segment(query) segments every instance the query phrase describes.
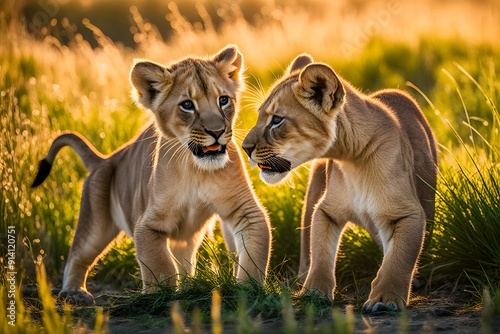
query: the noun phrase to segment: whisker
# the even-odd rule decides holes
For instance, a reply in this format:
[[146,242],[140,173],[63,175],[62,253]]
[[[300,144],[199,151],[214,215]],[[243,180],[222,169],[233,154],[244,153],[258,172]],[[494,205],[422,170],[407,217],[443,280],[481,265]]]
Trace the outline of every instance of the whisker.
[[243,96],[242,101],[245,105],[242,108],[251,108],[258,111],[258,107],[265,101],[266,95],[264,89],[260,80],[253,75],[252,75],[256,82],[257,86],[253,85],[254,84],[249,84],[245,95]]
[[165,150],[163,153],[162,159],[164,159],[168,154],[171,150],[175,149],[174,153],[172,155],[167,164],[167,166],[175,155],[175,153],[179,151],[179,149],[183,147],[184,146],[182,142],[184,140],[188,139],[190,135],[186,135],[184,136],[172,138],[164,138],[164,142],[161,143],[161,145],[158,150]]
[[249,134],[247,133],[250,132],[251,129],[235,128],[237,129],[233,129],[233,133],[243,134],[247,135],[245,134]]
[[[280,62],[275,59],[273,59],[275,64],[280,68],[280,74],[275,74],[277,73],[272,70],[271,69],[269,65],[268,68],[273,76],[276,82],[282,75],[284,75],[285,71],[285,70],[282,66],[281,62]],[[281,74],[282,72],[283,74]]]
[[309,171],[310,169],[310,168],[307,163],[305,163],[294,157],[284,154],[279,156],[293,163],[296,163],[298,166],[295,168],[302,167]]
[[[181,144],[173,153],[169,160],[168,161],[166,167],[168,167],[168,166],[173,159],[176,158],[177,155],[180,155],[183,159],[186,158],[187,154],[183,154],[187,152],[188,154],[188,146],[184,145]],[[185,161],[182,162],[185,163]]]
[[138,142],[136,143],[147,141],[158,137],[156,136],[158,135],[155,134],[142,138],[139,139],[139,138],[134,142]]
[[256,85],[251,84],[251,83],[247,86],[248,90],[246,92],[251,96],[256,97],[262,100],[266,97],[265,91],[261,81],[257,76],[253,75],[252,74],[252,78],[256,81]]
[[303,177],[304,175],[299,173],[297,169],[295,168],[291,170],[291,174],[292,174],[294,179],[296,178],[300,180],[302,182],[307,181],[303,179]]
[[163,138],[164,141],[163,141],[158,149],[158,150],[162,150],[166,148],[167,147],[171,146],[171,148],[167,149],[166,154],[171,149],[182,143],[181,139],[185,139],[183,138],[179,138],[175,137],[177,138]]
[[[181,146],[182,148],[182,144],[179,142],[178,142],[171,145],[169,145],[168,148],[163,153],[162,159],[164,159],[168,154],[168,153],[174,149],[175,149],[174,154]],[[172,156],[174,155],[173,153]],[[170,163],[170,160],[169,161]],[[168,166],[168,163],[167,164]]]
[[186,147],[186,145],[184,146],[179,154],[182,154],[182,163],[183,165],[187,165],[189,162],[190,154],[189,147],[189,143]]
[[238,127],[242,125],[241,124],[244,122],[238,117],[237,119],[237,123],[235,120],[235,123],[233,127],[232,126],[233,130]]
[[243,134],[238,134],[234,133],[233,135],[233,139],[234,137],[237,141],[238,142],[243,142],[243,141],[246,136],[246,134],[242,133]]

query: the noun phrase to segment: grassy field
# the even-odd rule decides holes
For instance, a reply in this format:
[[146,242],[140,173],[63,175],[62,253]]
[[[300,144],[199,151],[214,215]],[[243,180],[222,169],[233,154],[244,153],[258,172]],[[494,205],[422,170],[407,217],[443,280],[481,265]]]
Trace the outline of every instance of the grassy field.
[[[285,7],[258,0],[242,2],[241,6],[221,6],[218,11],[214,2],[206,1],[193,12],[171,3],[165,9],[169,30],[164,34],[140,14],[143,3],[126,7],[131,27],[120,35],[132,36],[133,44],[115,42],[107,36],[116,34],[84,19],[81,27],[59,17],[69,10],[60,3],[56,14],[32,4],[25,19],[12,0],[0,5],[0,177],[2,184],[0,195],[0,259],[3,302],[9,303],[9,241],[14,237],[17,287],[39,284],[44,293],[39,301],[17,299],[17,324],[30,317],[34,324],[17,331],[71,332],[71,324],[101,328],[103,319],[117,315],[153,317],[152,326],[165,326],[165,311],[177,329],[184,326],[186,314],[193,330],[212,319],[212,332],[217,333],[217,310],[222,313],[222,321],[236,323],[237,332],[251,332],[259,328],[259,319],[283,319],[283,333],[297,332],[296,318],[304,320],[306,326],[326,314],[346,332],[352,332],[351,312],[359,312],[383,256],[364,229],[356,228],[345,232],[337,265],[340,297],[334,306],[354,305],[342,313],[314,296],[306,298],[297,296],[295,283],[299,257],[299,225],[308,172],[307,166],[302,167],[284,186],[268,187],[259,180],[256,170],[250,170],[252,181],[259,197],[270,213],[273,229],[272,271],[265,287],[238,285],[231,276],[231,260],[225,251],[219,231],[204,243],[196,276],[187,278],[177,290],[166,287],[157,294],[148,296],[133,293],[110,301],[101,309],[86,311],[61,306],[63,316],[57,313],[46,282],[60,287],[64,262],[68,253],[77,220],[82,183],[87,173],[77,156],[70,150],[61,150],[50,176],[41,188],[29,189],[38,164],[59,132],[69,130],[81,132],[104,154],[108,154],[132,138],[151,117],[132,103],[127,75],[134,58],[147,58],[164,63],[192,54],[210,55],[229,43],[237,43],[245,58],[247,83],[237,124],[239,142],[256,120],[255,106],[268,88],[298,53],[309,52],[316,60],[328,63],[355,86],[368,93],[383,88],[402,88],[418,99],[439,141],[439,174],[435,222],[428,224],[425,249],[420,261],[419,281],[423,283],[422,294],[443,290],[469,293],[476,304],[491,308],[491,314],[500,314],[500,112],[500,42],[488,31],[498,31],[498,9],[493,1],[484,3],[494,9],[489,17],[465,0],[461,8],[448,8],[450,15],[436,19],[432,28],[415,18],[413,28],[400,33],[411,14],[425,9],[403,2],[369,4],[359,0],[356,16],[346,3],[344,8],[330,7],[312,0],[309,12],[297,11],[299,3]],[[126,237],[92,270],[91,284],[133,289],[140,287],[133,243]],[[47,27],[34,31],[36,14],[42,12],[49,18]],[[465,28],[457,24],[452,15],[472,14]],[[326,13],[340,11],[346,14],[333,23]],[[16,332],[2,320],[1,332]],[[217,293],[223,299],[217,304]]]

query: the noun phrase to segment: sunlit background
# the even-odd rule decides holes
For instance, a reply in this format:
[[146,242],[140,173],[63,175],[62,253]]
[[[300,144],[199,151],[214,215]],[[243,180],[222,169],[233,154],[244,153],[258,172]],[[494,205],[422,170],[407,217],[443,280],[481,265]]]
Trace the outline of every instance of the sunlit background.
[[[279,60],[287,54],[314,50],[316,56],[329,58],[335,55],[348,58],[361,50],[373,36],[384,36],[408,42],[416,42],[421,35],[430,35],[434,37],[462,38],[468,41],[498,42],[500,35],[500,2],[496,0],[428,0],[418,1],[400,0],[386,1],[360,0],[322,1],[318,0],[274,1],[258,0],[224,1],[196,0],[176,1],[143,0],[139,1],[97,0],[80,1],[60,0],[47,0],[17,1],[7,0],[6,6],[20,10],[29,31],[41,37],[51,34],[63,43],[68,43],[77,33],[94,46],[98,43],[92,36],[92,31],[88,29],[90,24],[97,27],[114,42],[132,48],[144,41],[143,33],[152,34],[167,42],[188,32],[210,34],[211,38],[202,42],[203,46],[215,48],[226,41],[239,42],[250,59],[257,61],[263,57]],[[182,52],[200,50],[200,46],[189,40],[177,41],[183,48]]]

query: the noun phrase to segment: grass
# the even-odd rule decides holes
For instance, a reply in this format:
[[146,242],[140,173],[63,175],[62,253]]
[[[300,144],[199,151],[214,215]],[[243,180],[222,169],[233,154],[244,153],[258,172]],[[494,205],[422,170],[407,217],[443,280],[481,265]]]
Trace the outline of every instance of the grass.
[[[318,48],[331,34],[321,26],[332,27],[327,19],[282,11],[287,18],[281,24],[275,11],[265,23],[258,24],[236,14],[233,20],[221,20],[213,30],[185,20],[180,13],[172,11],[169,20],[176,29],[168,40],[164,40],[148,27],[138,12],[132,12],[137,42],[133,49],[113,43],[95,26],[86,21],[88,29],[95,37],[96,49],[77,33],[63,46],[48,33],[37,39],[23,32],[15,13],[3,7],[0,16],[0,45],[0,177],[2,184],[0,195],[0,234],[3,240],[7,226],[14,225],[16,234],[16,262],[18,285],[38,284],[42,292],[40,301],[17,298],[17,324],[27,324],[14,330],[30,332],[43,327],[48,332],[69,331],[68,326],[93,327],[98,314],[82,315],[55,304],[45,284],[47,280],[58,286],[77,220],[82,183],[87,173],[76,155],[68,149],[60,152],[50,176],[41,189],[29,190],[37,165],[58,133],[68,129],[81,132],[103,153],[110,153],[133,137],[149,119],[149,115],[135,106],[129,96],[128,74],[133,58],[140,56],[166,63],[191,53],[201,55],[212,53],[229,42],[236,42],[246,58],[248,87],[244,94],[238,125],[238,141],[254,123],[257,115],[251,108],[297,53],[308,51],[318,60],[329,63],[343,76],[365,92],[391,87],[405,88],[407,81],[423,94],[407,88],[418,99],[440,143],[440,171],[435,222],[429,225],[425,253],[421,258],[419,277],[427,283],[428,291],[445,288],[466,289],[485,305],[485,318],[500,313],[500,239],[499,146],[500,64],[498,43],[418,34],[413,40],[373,36],[348,59],[337,51],[342,39],[332,41],[332,47]],[[111,316],[131,314],[150,319],[152,328],[163,325],[169,316],[176,330],[182,327],[201,328],[219,311],[223,323],[234,323],[239,333],[257,331],[267,319],[281,319],[285,333],[327,331],[338,325],[351,333],[351,312],[358,313],[383,255],[366,232],[360,228],[347,231],[343,238],[337,266],[340,297],[333,306],[345,308],[342,314],[317,296],[303,297],[297,295],[296,273],[299,259],[299,226],[308,173],[306,165],[284,186],[268,187],[259,180],[256,170],[249,170],[257,194],[269,212],[273,227],[272,270],[264,287],[255,284],[239,285],[231,275],[232,260],[224,251],[223,241],[218,230],[200,252],[198,269],[194,277],[186,277],[178,290],[164,287],[151,296],[133,293],[115,300],[106,310]],[[136,290],[140,285],[133,243],[126,237],[94,269],[90,282],[117,283],[116,288]],[[6,247],[0,246],[1,282],[6,280]],[[60,19],[54,28],[71,36],[72,27]],[[37,269],[43,261],[47,272],[47,278]],[[218,291],[222,301],[214,303],[214,291]],[[337,24],[347,27],[353,24],[347,20]],[[10,333],[11,327],[2,327],[1,331]],[[80,317],[88,323],[78,325]],[[325,324],[318,324],[318,319],[326,319]]]
[[[480,118],[470,114],[466,101],[462,104],[466,118],[459,126],[469,132],[463,137],[450,121],[444,120],[456,137],[460,149],[452,149],[442,146],[444,166],[441,170],[437,192],[437,207],[433,233],[434,238],[430,242],[430,246],[427,250],[428,262],[423,269],[429,271],[429,285],[435,280],[440,284],[447,281],[453,284],[469,280],[474,284],[498,284],[500,280],[500,196],[498,159],[500,151],[498,130],[500,122],[500,115],[495,103],[478,82],[460,66],[456,65],[462,75],[476,86],[478,95],[482,95],[485,106],[482,110],[489,109],[490,115]],[[471,124],[471,119],[480,119],[484,128],[479,130]],[[457,94],[462,98],[467,95],[457,85]],[[447,75],[454,84],[458,81],[452,76]]]
[[[14,305],[13,310],[6,309],[5,307],[0,308],[0,318],[4,320],[0,324],[0,331],[7,334],[20,333],[45,333],[49,334],[58,333],[62,333],[89,332],[89,327],[80,320],[75,321],[72,308],[67,304],[57,304],[52,295],[50,287],[47,281],[46,271],[44,265],[39,265],[36,271],[36,280],[38,284],[38,297],[29,299],[22,298],[18,288],[13,299],[6,293],[4,285],[0,285],[0,294],[3,305]],[[106,320],[102,308],[96,308],[91,317],[94,324],[93,329],[93,333],[102,333],[105,329],[104,324]]]
[[[110,311],[111,316],[127,317],[164,316],[171,313],[170,321],[164,318],[163,325],[170,325],[174,327],[188,327],[195,328],[204,323],[212,323],[212,333],[218,333],[217,327],[222,323],[229,324],[233,323],[237,332],[249,332],[258,331],[263,320],[276,319],[281,319],[284,332],[289,333],[298,332],[298,323],[296,317],[305,318],[307,323],[319,317],[324,317],[332,311],[331,303],[314,294],[310,296],[298,296],[291,287],[274,275],[269,276],[264,286],[252,281],[244,284],[237,282],[232,274],[233,266],[229,256],[217,249],[210,247],[210,243],[204,242],[210,254],[209,258],[200,257],[199,267],[194,276],[184,278],[178,289],[159,284],[159,290],[150,294],[137,293],[112,299]],[[347,309],[347,315],[334,313],[334,318],[338,326],[350,328],[353,309],[350,305]],[[339,300],[335,304],[337,308],[342,305]],[[211,265],[217,263],[216,267]]]

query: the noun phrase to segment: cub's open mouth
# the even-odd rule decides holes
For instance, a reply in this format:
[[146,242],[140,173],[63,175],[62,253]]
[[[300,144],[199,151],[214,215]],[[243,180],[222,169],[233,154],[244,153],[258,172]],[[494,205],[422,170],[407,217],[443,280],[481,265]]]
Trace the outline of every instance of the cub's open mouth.
[[226,145],[223,145],[216,143],[209,146],[202,146],[197,144],[193,142],[191,142],[187,145],[193,154],[194,155],[201,158],[203,157],[210,156],[214,156],[227,153],[226,152]]
[[274,156],[262,163],[257,163],[257,165],[262,171],[263,172],[269,172],[280,173],[289,172],[291,169],[291,162],[285,159],[281,158],[277,156]]

